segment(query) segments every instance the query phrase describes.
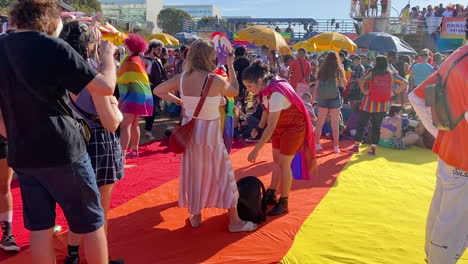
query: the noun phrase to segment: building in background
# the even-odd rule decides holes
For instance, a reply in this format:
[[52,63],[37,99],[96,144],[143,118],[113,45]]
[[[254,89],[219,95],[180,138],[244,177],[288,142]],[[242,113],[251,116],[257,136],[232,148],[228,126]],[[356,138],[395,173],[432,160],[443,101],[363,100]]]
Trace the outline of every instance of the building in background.
[[220,7],[213,5],[165,5],[164,4],[163,9],[169,8],[173,8],[182,10],[188,13],[195,19],[200,19],[204,17],[216,17],[221,18],[222,16],[222,10]]
[[163,7],[163,0],[100,0],[104,17],[114,19],[125,21],[132,23],[134,27],[145,28],[150,29],[154,32],[160,32],[160,30],[157,26],[157,17],[159,13]]

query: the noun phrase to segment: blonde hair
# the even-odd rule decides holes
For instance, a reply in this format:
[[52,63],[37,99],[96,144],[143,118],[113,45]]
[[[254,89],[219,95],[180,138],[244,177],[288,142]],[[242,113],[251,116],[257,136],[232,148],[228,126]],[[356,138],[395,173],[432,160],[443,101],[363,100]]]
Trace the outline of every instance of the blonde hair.
[[213,72],[216,66],[214,61],[216,57],[216,52],[213,43],[210,41],[200,39],[195,41],[190,47],[183,67],[185,72],[191,73],[197,70],[204,71]]

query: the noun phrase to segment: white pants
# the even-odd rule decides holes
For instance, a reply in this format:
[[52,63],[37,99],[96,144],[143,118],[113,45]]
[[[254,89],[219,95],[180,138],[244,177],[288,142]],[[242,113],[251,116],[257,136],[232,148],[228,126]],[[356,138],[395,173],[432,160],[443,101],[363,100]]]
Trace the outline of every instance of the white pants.
[[432,201],[427,221],[426,232],[426,242],[425,249],[428,264],[455,264],[462,256],[468,245],[468,172],[462,171],[446,164],[446,163],[439,159],[437,173],[437,179],[435,192]]

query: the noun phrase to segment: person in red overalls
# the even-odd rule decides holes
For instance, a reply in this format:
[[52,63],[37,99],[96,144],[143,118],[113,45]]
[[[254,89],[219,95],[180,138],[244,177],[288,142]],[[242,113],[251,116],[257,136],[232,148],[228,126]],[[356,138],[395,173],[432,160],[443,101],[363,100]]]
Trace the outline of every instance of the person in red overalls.
[[[314,133],[309,115],[304,104],[287,80],[275,77],[269,73],[268,67],[259,60],[243,72],[243,81],[248,91],[258,95],[265,110],[257,128],[252,131],[252,138],[262,135],[258,143],[249,155],[248,160],[254,163],[260,150],[271,138],[273,147],[273,156],[274,166],[271,184],[266,193],[267,203],[274,206],[267,215],[280,215],[288,212],[288,199],[292,183],[293,176],[297,179],[310,179],[317,171],[317,165],[315,157],[315,146]],[[278,202],[276,192],[281,184],[281,195]]]
[[[468,245],[468,131],[468,83],[466,77],[468,73],[468,45],[460,48],[455,52],[441,65],[439,69],[417,87],[409,96],[410,101],[427,130],[436,137],[433,150],[438,156],[438,162],[436,186],[427,221],[426,230],[426,261],[430,264],[455,264],[462,256]],[[434,108],[433,114],[427,106],[431,106],[431,102],[438,104],[443,103],[450,111]],[[442,89],[441,95],[434,97],[433,85],[437,83],[439,78]],[[450,116],[451,122],[438,122],[441,111]]]

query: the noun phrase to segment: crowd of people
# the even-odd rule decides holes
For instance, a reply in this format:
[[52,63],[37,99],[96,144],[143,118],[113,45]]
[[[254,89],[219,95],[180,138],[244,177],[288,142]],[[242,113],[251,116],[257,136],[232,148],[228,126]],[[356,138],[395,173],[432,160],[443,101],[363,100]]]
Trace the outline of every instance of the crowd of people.
[[445,6],[442,4],[437,5],[433,6],[429,5],[425,7],[416,6],[412,7],[409,5],[405,6],[404,12],[408,12],[410,18],[418,19],[422,19],[428,17],[466,17],[468,14],[468,7],[465,8],[462,4],[449,4]]
[[[415,19],[423,19],[427,17],[466,17],[468,13],[468,8],[460,4],[450,4],[446,5],[442,4],[436,5],[428,5],[427,7],[413,6],[413,7],[409,4],[405,6],[399,15]],[[379,16],[379,0],[352,0],[352,16],[369,17],[374,17]],[[384,16],[388,15],[388,0],[380,0],[380,16]]]
[[[100,41],[99,33],[87,24],[72,20],[63,24],[55,2],[47,0],[18,1],[12,8],[10,18],[15,31],[0,37],[0,81],[0,147],[0,222],[3,233],[0,248],[9,251],[20,251],[12,233],[12,199],[9,187],[15,170],[19,180],[23,202],[25,226],[31,233],[31,256],[43,263],[55,263],[53,239],[56,202],[62,207],[69,226],[67,264],[80,263],[79,248],[82,241],[88,264],[124,263],[123,259],[111,260],[107,248],[107,218],[114,185],[123,178],[125,160],[139,158],[140,118],[145,120],[145,137],[154,141],[152,131],[156,116],[165,111],[180,119],[182,127],[195,119],[193,134],[181,156],[181,176],[178,206],[188,208],[190,225],[197,229],[202,223],[201,209],[211,207],[228,209],[230,232],[251,232],[258,224],[240,219],[237,209],[239,194],[220,122],[220,111],[230,98],[234,98],[235,105],[233,110],[235,137],[256,144],[246,159],[255,163],[261,149],[271,140],[273,149],[273,170],[271,183],[266,191],[266,203],[271,206],[268,215],[273,216],[288,213],[288,202],[293,178],[308,179],[317,175],[316,152],[326,151],[322,145],[324,134],[333,140],[333,153],[359,153],[361,143],[370,144],[368,154],[375,157],[378,146],[401,150],[413,145],[435,149],[441,158],[440,165],[444,173],[467,174],[466,157],[449,155],[442,144],[456,144],[450,133],[438,133],[421,102],[426,95],[421,91],[434,82],[434,72],[450,75],[444,56],[426,49],[413,57],[392,52],[375,56],[351,55],[345,50],[310,55],[302,48],[294,55],[281,55],[265,46],[256,51],[238,45],[233,55],[228,55],[226,65],[218,64],[213,42],[199,39],[190,45],[168,51],[160,40],[145,41],[140,35],[130,35],[125,41],[125,47],[118,48],[106,41]],[[429,240],[426,253],[429,259],[449,259],[455,251],[445,252],[433,247]],[[447,213],[434,205],[429,220],[431,234],[436,236],[447,230],[434,225],[434,217]],[[355,143],[348,149],[340,149],[341,139],[352,139]],[[463,216],[454,217],[455,226],[463,227]],[[296,170],[293,160],[299,152],[300,169]],[[456,131],[460,137],[466,121]],[[457,71],[456,80],[465,77]],[[463,109],[464,101],[456,104]],[[441,192],[441,184],[435,192]],[[447,261],[429,263],[453,263]],[[381,0],[383,11],[385,2]]]

